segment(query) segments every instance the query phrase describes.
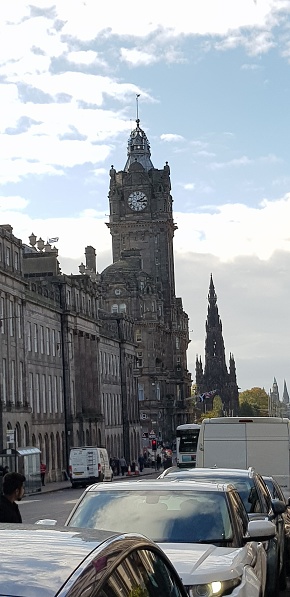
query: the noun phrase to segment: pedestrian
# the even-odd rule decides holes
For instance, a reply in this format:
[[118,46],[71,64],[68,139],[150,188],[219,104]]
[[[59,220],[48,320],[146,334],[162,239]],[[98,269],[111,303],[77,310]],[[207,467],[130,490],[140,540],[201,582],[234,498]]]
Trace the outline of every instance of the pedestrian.
[[161,462],[161,458],[160,454],[158,454],[156,460],[157,468],[158,472],[160,470]]
[[7,523],[22,523],[22,519],[18,505],[14,502],[21,501],[24,494],[24,488],[25,476],[19,473],[15,472],[11,472],[6,474],[3,479],[3,484],[2,489],[3,493],[0,497],[0,522]]
[[125,459],[123,455],[120,459],[120,463],[121,471],[122,476],[124,476],[125,473],[127,468],[127,464]]
[[139,467],[140,472],[142,472],[144,467],[144,456],[143,458],[142,454],[140,454],[138,459]]
[[46,464],[42,462],[40,464],[40,468],[41,480],[42,486],[45,486],[45,480],[46,468]]

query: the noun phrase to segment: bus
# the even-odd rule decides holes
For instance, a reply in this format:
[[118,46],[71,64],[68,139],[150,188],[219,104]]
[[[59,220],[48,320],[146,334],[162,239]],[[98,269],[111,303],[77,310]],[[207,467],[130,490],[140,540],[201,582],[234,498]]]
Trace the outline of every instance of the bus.
[[187,468],[196,466],[196,460],[197,446],[200,429],[200,425],[196,424],[182,424],[177,427],[176,434],[176,452],[177,466]]

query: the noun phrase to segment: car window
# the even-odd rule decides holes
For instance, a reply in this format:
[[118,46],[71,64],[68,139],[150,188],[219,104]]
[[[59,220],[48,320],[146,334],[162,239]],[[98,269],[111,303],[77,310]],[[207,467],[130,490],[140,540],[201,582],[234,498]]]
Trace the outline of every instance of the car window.
[[256,475],[255,479],[255,483],[260,496],[261,506],[261,512],[269,513],[271,509],[271,498],[264,481],[259,475]]
[[236,492],[232,491],[229,495],[229,498],[233,504],[233,509],[235,521],[238,528],[238,535],[239,533],[238,544],[242,538],[246,535],[248,528],[248,524],[249,520],[243,503],[240,496],[236,490]]
[[149,550],[139,550],[131,553],[122,561],[110,575],[102,588],[96,593],[96,597],[183,597],[184,593],[176,576],[171,571],[164,560],[157,554]]
[[218,491],[206,491],[182,490],[178,491],[158,490],[147,491],[139,490],[112,490],[87,492],[68,522],[68,526],[92,528],[118,532],[135,532],[143,534],[158,542],[208,542],[217,543],[232,539],[231,521],[224,492]]

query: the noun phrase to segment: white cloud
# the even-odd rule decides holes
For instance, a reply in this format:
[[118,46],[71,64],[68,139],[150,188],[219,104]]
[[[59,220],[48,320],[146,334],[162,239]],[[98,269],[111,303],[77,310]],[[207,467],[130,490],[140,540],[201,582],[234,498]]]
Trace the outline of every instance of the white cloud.
[[240,256],[254,256],[262,260],[267,260],[278,250],[290,252],[290,237],[288,224],[290,217],[290,193],[283,198],[276,201],[263,200],[258,208],[251,208],[241,204],[233,204],[221,205],[215,213],[175,213],[175,219],[179,228],[176,234],[175,248],[178,253],[192,253],[211,254],[225,262],[229,262]]
[[194,190],[196,185],[194,184],[196,183],[184,183],[186,184],[182,184],[183,189],[187,191]]
[[28,206],[29,202],[28,200],[20,196],[1,196],[0,194],[0,212],[1,212],[9,210],[20,210],[24,209]]
[[259,163],[271,164],[275,163],[282,162],[281,158],[280,158],[273,154],[269,154],[265,156],[260,156],[254,159],[250,158],[247,156],[242,156],[238,158],[233,159],[226,162],[213,162],[208,166],[213,170],[217,170],[227,168],[243,166],[247,166],[252,164]]
[[185,140],[183,136],[178,134],[172,134],[168,133],[166,134],[161,134],[160,137],[161,140],[167,142],[178,142],[183,141]]
[[97,52],[90,50],[86,50],[88,51],[73,51],[68,53],[67,56],[68,60],[76,64],[81,65],[87,65],[100,64],[105,66],[106,64],[99,56]]
[[136,48],[131,49],[127,48],[121,48],[120,51],[121,60],[128,63],[133,66],[147,66],[157,62],[159,58],[157,54],[145,52]]

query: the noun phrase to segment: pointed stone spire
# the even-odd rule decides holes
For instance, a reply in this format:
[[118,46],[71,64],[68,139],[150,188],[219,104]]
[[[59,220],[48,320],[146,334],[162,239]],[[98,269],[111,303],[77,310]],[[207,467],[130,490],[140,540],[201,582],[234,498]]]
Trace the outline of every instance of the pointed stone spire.
[[287,387],[286,382],[284,379],[283,399],[282,397],[283,403],[288,405],[289,403],[289,396]]
[[128,171],[131,165],[135,162],[140,163],[147,172],[154,167],[152,163],[151,158],[150,145],[147,137],[144,131],[140,127],[140,121],[137,117],[136,124],[136,128],[131,132],[130,137],[128,141],[127,160],[125,167],[125,171]]

